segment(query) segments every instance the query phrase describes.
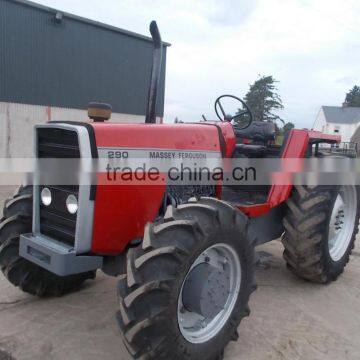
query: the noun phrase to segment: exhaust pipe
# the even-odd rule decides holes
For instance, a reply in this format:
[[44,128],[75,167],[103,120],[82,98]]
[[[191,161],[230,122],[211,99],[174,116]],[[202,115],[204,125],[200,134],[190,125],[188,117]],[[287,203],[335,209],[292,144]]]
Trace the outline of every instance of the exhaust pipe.
[[150,84],[147,105],[145,123],[152,124],[156,123],[156,109],[158,90],[160,78],[162,61],[163,44],[161,38],[159,30],[155,21],[152,21],[150,25],[150,31],[153,41],[154,46],[153,55],[153,59]]

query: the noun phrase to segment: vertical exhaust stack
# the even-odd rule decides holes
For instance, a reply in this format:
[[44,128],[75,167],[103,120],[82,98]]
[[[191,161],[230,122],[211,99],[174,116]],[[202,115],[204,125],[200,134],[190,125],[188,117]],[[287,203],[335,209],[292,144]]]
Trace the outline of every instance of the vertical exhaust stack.
[[150,84],[147,103],[146,116],[145,123],[152,124],[156,123],[156,109],[158,90],[160,78],[162,61],[163,44],[161,38],[159,30],[155,21],[152,21],[150,25],[150,31],[153,41],[154,46],[153,55],[153,60],[152,67]]

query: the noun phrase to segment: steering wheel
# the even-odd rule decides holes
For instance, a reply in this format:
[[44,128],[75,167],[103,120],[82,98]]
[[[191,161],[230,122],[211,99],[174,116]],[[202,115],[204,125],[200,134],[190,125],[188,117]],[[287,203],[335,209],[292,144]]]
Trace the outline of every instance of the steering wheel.
[[[247,104],[244,101],[237,97],[232,95],[221,95],[215,102],[215,111],[217,116],[220,120],[221,121],[226,121],[230,122],[234,120],[238,119],[246,115],[249,117],[248,123],[242,128],[240,129],[244,129],[248,127],[249,127],[253,120],[253,115],[251,110]],[[221,100],[224,98],[232,98],[240,102],[241,103],[244,110],[233,116],[226,114],[226,113],[222,105]],[[223,116],[222,118],[219,113],[219,108]]]

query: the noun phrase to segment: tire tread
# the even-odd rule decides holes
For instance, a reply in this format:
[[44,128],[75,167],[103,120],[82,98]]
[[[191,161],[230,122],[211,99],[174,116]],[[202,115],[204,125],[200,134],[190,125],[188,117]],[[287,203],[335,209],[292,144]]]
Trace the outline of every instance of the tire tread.
[[333,188],[325,186],[295,186],[292,195],[287,202],[287,212],[283,220],[285,231],[282,240],[285,249],[283,255],[289,269],[295,274],[300,277],[313,282],[322,283],[328,283],[335,280],[343,271],[353,249],[356,235],[358,231],[359,215],[359,205],[356,217],[356,228],[353,235],[348,253],[347,252],[344,266],[338,271],[331,271],[325,252],[327,244],[327,230],[331,208],[332,200],[337,193],[337,188]]
[[[225,225],[242,226],[245,233],[247,225],[244,214],[239,214],[229,205],[221,201],[213,199],[194,200],[177,208],[171,206],[167,209],[163,220],[146,226],[143,241],[137,248],[130,249],[127,255],[127,273],[122,276],[117,286],[119,305],[117,316],[119,325],[125,345],[132,357],[136,359],[193,359],[185,348],[181,354],[176,352],[171,340],[167,336],[166,331],[161,330],[164,323],[171,316],[168,312],[167,301],[173,285],[186,258],[195,246],[204,242],[208,231],[208,222],[214,229]],[[242,318],[251,314],[247,304],[244,309],[231,319],[232,329],[228,335],[228,341],[238,339],[237,327]],[[223,358],[223,349],[219,349],[215,356],[203,358],[205,360],[217,360]],[[247,299],[256,288],[253,274],[248,291]],[[192,240],[187,243],[180,240],[179,233],[185,234]],[[152,272],[147,270],[152,266],[156,270]],[[254,266],[254,258],[250,265]]]

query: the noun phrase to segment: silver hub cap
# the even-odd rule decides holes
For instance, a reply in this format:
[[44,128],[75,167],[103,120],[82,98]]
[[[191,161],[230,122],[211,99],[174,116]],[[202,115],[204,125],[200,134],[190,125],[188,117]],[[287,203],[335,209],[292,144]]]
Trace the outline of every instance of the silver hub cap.
[[348,185],[346,186],[341,186],[339,193],[335,201],[331,216],[329,230],[329,235],[328,239],[330,255],[333,261],[339,261],[345,254],[351,241],[354,229],[357,209],[357,195],[355,186]]
[[236,304],[239,295],[241,282],[241,265],[239,257],[237,253],[233,247],[227,244],[219,243],[205,250],[195,261],[191,267],[183,283],[178,300],[178,322],[180,330],[185,339],[191,343],[197,344],[207,342],[218,334],[224,326],[229,318]]

